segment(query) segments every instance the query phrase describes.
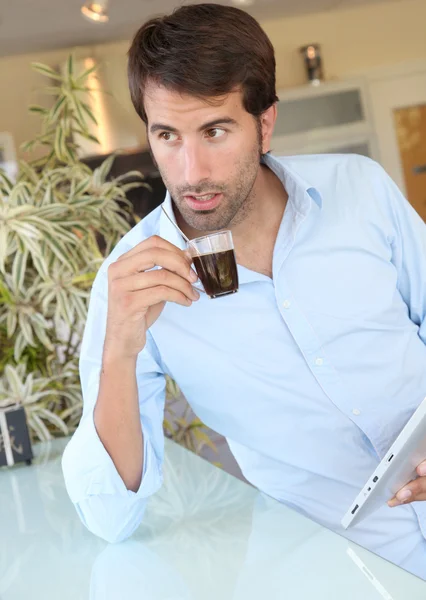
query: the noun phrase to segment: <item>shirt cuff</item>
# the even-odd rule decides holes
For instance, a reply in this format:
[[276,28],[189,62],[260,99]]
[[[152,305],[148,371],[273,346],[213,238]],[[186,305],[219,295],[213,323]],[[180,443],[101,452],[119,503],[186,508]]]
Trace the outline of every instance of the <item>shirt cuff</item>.
[[142,429],[144,440],[144,461],[142,479],[139,489],[135,492],[127,489],[112,460],[99,437],[94,422],[94,410],[89,410],[83,417],[76,431],[65,449],[62,459],[62,467],[68,493],[73,503],[75,504],[91,496],[104,494],[124,496],[136,498],[147,498],[157,491],[161,485],[162,479],[162,467],[158,463],[154,450],[148,438],[145,434],[143,424]]

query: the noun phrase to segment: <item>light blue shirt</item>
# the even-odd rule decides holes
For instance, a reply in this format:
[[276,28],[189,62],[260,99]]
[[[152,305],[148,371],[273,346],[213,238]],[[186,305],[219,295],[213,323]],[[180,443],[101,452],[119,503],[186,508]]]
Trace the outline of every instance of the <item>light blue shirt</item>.
[[[126,235],[103,264],[94,282],[80,360],[84,407],[82,421],[64,453],[63,468],[68,491],[84,524],[93,532],[109,541],[119,541],[132,534],[142,520],[147,498],[157,491],[162,482],[163,438],[162,422],[165,397],[165,373],[175,380],[197,415],[210,427],[225,436],[246,478],[262,491],[307,516],[413,572],[426,576],[426,502],[392,508],[385,505],[356,527],[343,531],[339,520],[426,393],[426,226],[379,164],[358,155],[318,155],[275,159],[267,155],[265,162],[283,182],[289,198],[275,244],[273,259],[273,279],[239,265],[240,292],[213,301],[203,294],[189,309],[169,302],[157,322],[149,329],[146,347],[136,360],[141,420],[145,443],[145,462],[142,483],[137,493],[127,490],[95,430],[92,415],[98,392],[107,308],[107,266],[144,239],[156,234],[184,249],[184,241],[158,207]],[[169,194],[164,202],[169,215],[174,214]]]

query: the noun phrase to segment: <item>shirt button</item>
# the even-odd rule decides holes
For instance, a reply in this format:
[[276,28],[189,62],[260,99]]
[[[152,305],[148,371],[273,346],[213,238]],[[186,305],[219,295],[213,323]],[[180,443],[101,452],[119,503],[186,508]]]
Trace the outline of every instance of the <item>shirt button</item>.
[[316,358],[315,363],[318,366],[322,366],[323,364],[323,359],[321,358]]
[[285,300],[283,303],[283,307],[286,309],[290,308],[291,304],[292,303],[288,300]]
[[353,409],[352,413],[356,416],[358,416],[362,413],[361,412],[360,410],[355,408],[356,409]]

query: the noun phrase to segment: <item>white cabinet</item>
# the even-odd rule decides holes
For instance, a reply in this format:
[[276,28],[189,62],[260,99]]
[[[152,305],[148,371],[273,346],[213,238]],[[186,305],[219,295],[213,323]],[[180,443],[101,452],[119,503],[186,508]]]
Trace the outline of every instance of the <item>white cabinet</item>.
[[337,82],[325,82],[316,87],[308,85],[279,92],[278,115],[271,146],[271,153],[278,156],[297,154],[328,153],[342,153],[353,152],[377,158],[377,147],[369,108],[366,83],[362,80]]

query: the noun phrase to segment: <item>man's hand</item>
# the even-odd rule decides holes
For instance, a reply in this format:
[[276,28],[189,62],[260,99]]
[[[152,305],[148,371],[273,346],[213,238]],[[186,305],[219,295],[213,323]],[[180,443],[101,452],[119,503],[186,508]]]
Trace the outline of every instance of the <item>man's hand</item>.
[[407,504],[416,501],[422,501],[426,500],[426,459],[417,467],[416,471],[419,477],[409,483],[400,490],[398,492],[395,497],[388,501],[388,505],[391,507],[397,506],[401,504]]
[[[114,361],[119,358],[135,359],[146,343],[146,332],[158,318],[167,302],[171,302],[188,307],[201,296],[191,285],[199,278],[191,266],[192,261],[188,254],[167,241],[157,236],[153,236],[141,242],[128,252],[119,257],[117,261],[110,264],[108,268],[108,309],[103,358]],[[159,269],[153,269],[156,265]]]

